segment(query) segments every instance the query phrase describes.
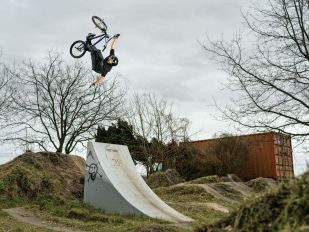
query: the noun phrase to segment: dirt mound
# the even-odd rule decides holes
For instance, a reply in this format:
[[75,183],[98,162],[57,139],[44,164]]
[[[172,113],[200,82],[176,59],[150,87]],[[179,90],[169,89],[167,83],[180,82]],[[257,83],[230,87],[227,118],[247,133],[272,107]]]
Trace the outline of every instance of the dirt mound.
[[184,181],[176,170],[172,169],[169,169],[164,172],[160,172],[151,174],[147,179],[146,181],[148,185],[152,188],[163,187],[165,187],[173,185],[180,183]]
[[37,199],[42,195],[48,195],[52,197],[56,196],[65,198],[70,197],[81,199],[83,195],[84,170],[82,170],[83,165],[85,168],[85,162],[83,158],[76,156],[66,155],[58,153],[46,152],[37,152],[39,153],[26,152],[8,163],[0,166],[0,191],[1,193],[0,200],[4,200],[8,198],[13,201],[20,201]]
[[260,177],[261,178],[258,178],[251,180],[247,182],[246,183],[247,186],[251,188],[256,192],[263,192],[267,190],[268,189],[272,188],[277,185],[275,181],[272,179],[268,178],[264,178]]
[[286,183],[282,183],[278,188],[263,195],[253,201],[249,202],[238,211],[233,213],[227,218],[213,225],[195,230],[198,232],[214,231],[294,231],[306,231],[301,228],[308,228],[309,222],[309,172],[298,179],[292,180]]
[[223,182],[227,182],[232,181],[227,177],[220,177],[217,175],[209,175],[211,176],[207,176],[195,179],[189,182],[189,183],[198,184],[205,184],[214,183]]

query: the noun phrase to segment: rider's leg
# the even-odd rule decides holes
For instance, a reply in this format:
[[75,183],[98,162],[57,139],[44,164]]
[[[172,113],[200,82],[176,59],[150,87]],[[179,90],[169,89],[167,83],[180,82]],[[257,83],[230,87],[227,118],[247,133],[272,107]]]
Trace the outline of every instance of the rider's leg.
[[97,53],[101,51],[95,47],[95,46],[91,44],[87,44],[87,46],[90,52],[93,53]]
[[91,52],[91,51],[95,50],[93,48],[91,49],[90,45],[92,45],[91,39],[96,35],[92,33],[89,33],[86,38],[86,50]]
[[92,67],[92,71],[93,70],[97,72],[100,72],[102,69],[103,65],[103,61],[104,59],[100,50],[98,49],[93,45],[88,45],[89,49],[91,52]]

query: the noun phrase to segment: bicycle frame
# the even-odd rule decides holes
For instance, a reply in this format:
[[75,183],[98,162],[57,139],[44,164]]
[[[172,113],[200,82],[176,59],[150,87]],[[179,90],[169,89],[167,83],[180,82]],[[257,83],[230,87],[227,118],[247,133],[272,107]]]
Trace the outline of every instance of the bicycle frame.
[[108,43],[112,38],[113,37],[111,37],[106,33],[103,32],[103,33],[92,38],[91,41],[96,39],[99,38],[95,43],[92,44],[95,45],[99,43],[100,42],[105,39],[105,43],[102,50],[103,51],[105,50]]

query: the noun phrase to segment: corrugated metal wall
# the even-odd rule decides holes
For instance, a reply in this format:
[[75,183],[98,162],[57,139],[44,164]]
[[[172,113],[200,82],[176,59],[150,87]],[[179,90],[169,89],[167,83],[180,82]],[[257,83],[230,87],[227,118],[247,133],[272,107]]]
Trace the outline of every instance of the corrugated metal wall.
[[[260,177],[270,178],[277,179],[284,179],[294,177],[293,162],[292,153],[291,140],[290,136],[285,135],[273,132],[266,132],[268,133],[263,133],[247,135],[237,136],[238,137],[245,140],[249,145],[249,160],[246,167],[240,167],[243,171],[241,177],[245,179],[250,179]],[[215,144],[218,139],[210,139],[208,140],[192,141],[191,144],[195,146],[199,149],[204,151],[214,144]]]

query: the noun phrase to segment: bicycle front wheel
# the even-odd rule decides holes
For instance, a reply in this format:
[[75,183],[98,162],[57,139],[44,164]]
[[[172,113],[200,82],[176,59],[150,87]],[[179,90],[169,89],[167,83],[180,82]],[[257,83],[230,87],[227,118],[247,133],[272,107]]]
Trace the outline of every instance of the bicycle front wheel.
[[97,27],[103,31],[106,31],[107,30],[107,26],[103,20],[104,19],[102,19],[97,16],[92,16],[92,21],[96,27]]
[[71,45],[70,50],[70,55],[75,58],[81,58],[86,52],[85,46],[85,42],[81,40],[77,40],[79,41],[76,41]]

